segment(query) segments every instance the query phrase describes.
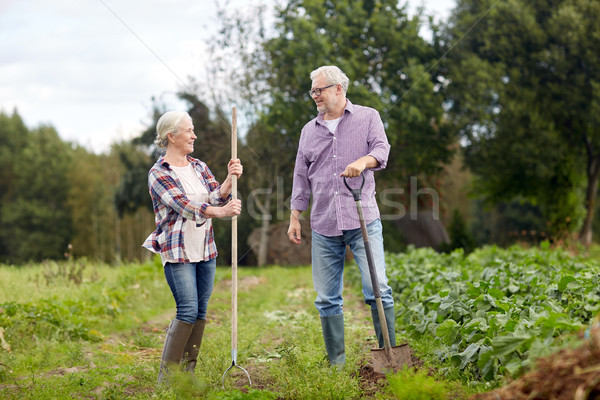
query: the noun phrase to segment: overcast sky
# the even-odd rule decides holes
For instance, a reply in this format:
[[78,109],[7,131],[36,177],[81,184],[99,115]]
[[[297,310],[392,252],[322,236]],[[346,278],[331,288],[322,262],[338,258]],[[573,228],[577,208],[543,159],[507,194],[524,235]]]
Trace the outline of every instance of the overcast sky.
[[[215,34],[217,8],[213,0],[184,1],[180,0],[64,0],[58,1],[38,0],[0,0],[0,111],[11,113],[16,108],[28,127],[33,129],[41,124],[49,124],[55,127],[62,139],[78,143],[97,153],[107,151],[112,143],[137,136],[148,125],[152,97],[161,98],[166,104],[175,108],[180,105],[173,95],[191,75],[201,82],[205,79],[205,58],[206,40]],[[421,5],[441,18],[445,17],[454,4],[454,0],[408,0],[411,8]],[[237,7],[245,7],[274,0],[230,0],[230,4]]]

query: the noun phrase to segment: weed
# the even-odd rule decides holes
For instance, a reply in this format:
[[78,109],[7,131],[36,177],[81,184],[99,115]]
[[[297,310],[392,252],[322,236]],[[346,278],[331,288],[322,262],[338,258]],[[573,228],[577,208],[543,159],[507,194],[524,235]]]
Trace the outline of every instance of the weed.
[[43,276],[47,286],[55,285],[57,282],[71,282],[79,286],[83,281],[83,273],[86,267],[86,263],[84,259],[77,261],[67,261],[63,262],[47,261],[42,263],[43,269]]
[[277,394],[273,393],[274,392],[253,389],[249,389],[245,392],[237,391],[228,391],[213,393],[208,396],[206,400],[274,400],[279,398]]
[[156,334],[152,333],[145,332],[141,330],[136,330],[132,337],[133,343],[136,347],[141,348],[153,348],[157,347],[161,345],[159,338]]
[[437,380],[428,374],[426,370],[405,369],[395,374],[387,376],[388,386],[386,390],[388,393],[392,394],[395,399],[402,400],[444,400],[448,399],[451,392],[446,382]]

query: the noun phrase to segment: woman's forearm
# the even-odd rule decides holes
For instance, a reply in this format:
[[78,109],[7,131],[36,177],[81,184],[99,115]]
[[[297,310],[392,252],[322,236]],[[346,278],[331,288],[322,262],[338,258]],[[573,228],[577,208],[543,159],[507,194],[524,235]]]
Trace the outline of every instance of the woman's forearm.
[[220,187],[220,193],[222,198],[224,198],[228,197],[231,193],[232,186],[231,177],[229,174],[226,179],[223,182]]

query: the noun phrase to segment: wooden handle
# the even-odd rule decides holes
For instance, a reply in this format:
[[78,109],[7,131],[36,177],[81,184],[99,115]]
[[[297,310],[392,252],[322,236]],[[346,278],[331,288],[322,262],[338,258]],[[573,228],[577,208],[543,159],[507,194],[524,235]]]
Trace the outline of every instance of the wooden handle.
[[[231,252],[232,274],[232,354],[237,354],[237,253],[238,249],[237,236],[237,216],[232,216],[232,241]],[[237,159],[237,116],[236,107],[233,106],[232,113],[231,153],[231,159]],[[234,175],[231,177],[232,181],[232,186],[231,191],[232,199],[237,199],[237,176]],[[236,361],[234,358],[234,364]]]

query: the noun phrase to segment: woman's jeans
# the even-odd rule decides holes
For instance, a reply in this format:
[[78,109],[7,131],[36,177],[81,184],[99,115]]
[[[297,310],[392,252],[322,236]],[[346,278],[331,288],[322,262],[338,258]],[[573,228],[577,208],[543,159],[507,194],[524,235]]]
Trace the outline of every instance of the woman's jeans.
[[[365,301],[372,309],[376,309],[376,305],[361,228],[345,231],[341,236],[324,236],[312,231],[312,265],[313,281],[317,296],[315,303],[321,317],[327,317],[342,314],[343,298],[342,299],[344,262],[347,244],[349,246],[359,267],[362,279],[362,291]],[[370,246],[376,270],[384,308],[393,307],[394,303],[392,296],[392,291],[388,283],[385,270],[385,260],[381,221],[377,219],[367,225]]]
[[165,276],[176,302],[177,312],[176,319],[193,324],[199,319],[206,319],[207,308],[208,302],[213,290],[216,267],[216,257],[211,260],[194,263],[167,263],[164,268]]

